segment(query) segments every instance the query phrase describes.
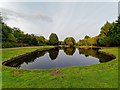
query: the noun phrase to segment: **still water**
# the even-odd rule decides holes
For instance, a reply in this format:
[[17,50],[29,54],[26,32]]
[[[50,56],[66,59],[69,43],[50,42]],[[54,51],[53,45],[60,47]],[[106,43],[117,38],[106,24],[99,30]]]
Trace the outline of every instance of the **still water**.
[[6,66],[17,67],[15,68],[26,69],[42,69],[59,68],[75,66],[85,66],[93,64],[97,64],[105,62],[107,62],[113,59],[113,58],[109,56],[99,52],[98,53],[98,49],[80,49],[73,47],[67,47],[65,48],[61,48],[63,49],[56,48],[44,51],[39,51],[32,53],[26,55],[19,58],[15,58],[15,60],[5,64]]

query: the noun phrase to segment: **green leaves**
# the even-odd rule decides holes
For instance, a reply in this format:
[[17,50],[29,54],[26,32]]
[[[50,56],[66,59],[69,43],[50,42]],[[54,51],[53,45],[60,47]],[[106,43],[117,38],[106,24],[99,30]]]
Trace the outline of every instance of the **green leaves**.
[[51,36],[50,34],[48,44],[51,45],[58,45],[59,44],[59,40],[56,34],[55,33],[51,33]]
[[118,20],[115,20],[117,21],[112,23],[106,22],[106,24],[101,28],[101,32],[100,33],[98,43],[99,41],[99,45],[104,46],[119,46],[120,44],[120,17],[119,15]]
[[83,38],[86,39],[91,38],[87,35]]
[[74,38],[72,37],[67,37],[66,39],[65,37],[64,43],[65,45],[74,46],[76,43]]
[[17,42],[17,41],[15,37],[11,32],[9,35],[8,33],[8,40],[11,42]]

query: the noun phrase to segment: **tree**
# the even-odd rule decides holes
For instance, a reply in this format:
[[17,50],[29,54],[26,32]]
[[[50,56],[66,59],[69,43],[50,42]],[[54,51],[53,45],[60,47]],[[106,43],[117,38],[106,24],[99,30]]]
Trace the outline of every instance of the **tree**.
[[113,27],[113,23],[109,23],[108,20],[101,29],[100,33],[98,37],[99,37],[98,42],[99,45],[102,46],[110,46],[110,39],[108,34]]
[[120,46],[120,16],[118,16],[118,20],[115,20],[117,21],[112,23],[106,22],[106,23],[101,29],[101,31],[99,35],[99,40],[98,41],[99,45],[104,46]]
[[86,39],[91,38],[87,35],[83,38]]
[[16,42],[16,39],[12,33],[11,32],[8,36],[8,40],[11,42]]
[[75,39],[72,37],[68,37],[64,39],[64,43],[65,45],[74,46],[76,43]]
[[38,40],[38,44],[41,45],[45,45],[46,44],[46,40],[44,36],[36,36],[37,40]]
[[2,41],[2,47],[5,48],[14,47],[29,46],[33,46],[44,45],[44,42],[45,44],[47,40],[42,36],[38,37],[40,36],[36,36],[33,34],[26,34],[18,28],[15,27],[13,28],[10,27],[2,21],[2,18],[0,14],[0,23],[1,21],[0,28],[0,41]]
[[1,11],[0,13],[0,25],[3,21],[3,17],[2,19]]
[[117,19],[115,23],[113,23],[113,27],[111,28],[108,34],[109,40],[110,41],[112,46],[120,46],[120,16],[118,16],[118,21]]
[[2,25],[2,41],[10,41],[8,40],[8,36],[11,32],[12,34],[12,28],[11,28],[5,24],[3,22]]
[[[13,34],[16,38],[17,39],[17,43],[24,43],[24,41],[26,41],[27,35],[28,34],[23,34],[25,33],[18,28],[14,27],[13,30]],[[24,40],[24,39],[25,39],[26,40]]]
[[107,21],[104,25],[105,26],[101,27],[100,35],[101,34],[107,36],[107,35],[109,31],[112,27],[113,26],[112,23],[111,23]]
[[2,20],[1,11],[0,13],[0,46],[1,48],[2,38]]
[[51,45],[58,45],[59,44],[59,40],[56,34],[55,33],[51,33],[51,36],[50,34],[48,44]]

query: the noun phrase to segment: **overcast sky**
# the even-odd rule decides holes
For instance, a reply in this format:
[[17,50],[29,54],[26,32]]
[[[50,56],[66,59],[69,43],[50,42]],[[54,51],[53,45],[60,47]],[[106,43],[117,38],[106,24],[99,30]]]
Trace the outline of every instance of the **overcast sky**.
[[118,16],[118,3],[116,2],[8,2],[0,2],[0,8],[2,8],[2,14],[4,18],[4,20],[9,26],[13,27],[17,27],[19,28],[26,33],[32,34],[42,35],[48,38],[51,33],[53,32],[57,34],[60,40],[63,40],[65,37],[72,36],[77,40],[82,39],[85,35],[94,36],[98,35],[100,31],[100,28],[104,25],[106,21],[108,21],[112,22],[116,20]]

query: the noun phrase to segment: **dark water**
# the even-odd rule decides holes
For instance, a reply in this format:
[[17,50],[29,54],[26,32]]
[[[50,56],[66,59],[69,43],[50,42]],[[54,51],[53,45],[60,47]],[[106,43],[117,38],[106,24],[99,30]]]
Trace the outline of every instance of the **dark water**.
[[66,47],[68,48],[59,49],[57,48],[46,51],[39,51],[32,53],[26,55],[19,58],[16,58],[16,59],[5,64],[6,66],[17,67],[15,68],[30,69],[42,69],[59,68],[75,66],[85,66],[93,64],[97,64],[105,62],[107,62],[113,59],[113,58],[109,56],[102,53],[98,52],[98,49],[79,49],[72,47]]

